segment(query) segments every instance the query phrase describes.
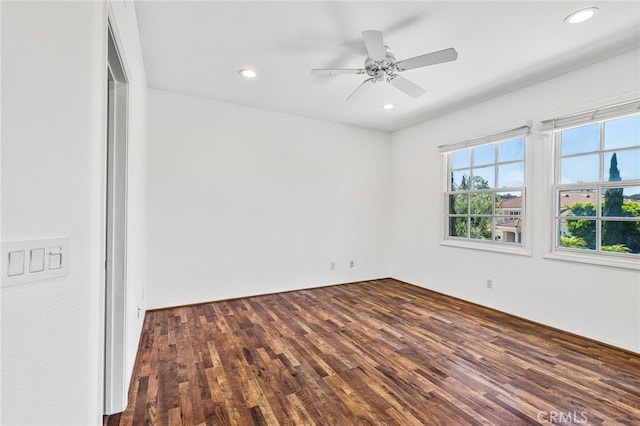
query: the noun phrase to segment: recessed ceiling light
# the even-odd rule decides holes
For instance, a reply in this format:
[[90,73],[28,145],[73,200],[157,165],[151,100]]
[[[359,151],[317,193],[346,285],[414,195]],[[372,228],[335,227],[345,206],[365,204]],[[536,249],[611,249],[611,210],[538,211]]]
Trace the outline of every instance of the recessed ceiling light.
[[596,7],[590,7],[583,9],[573,12],[564,19],[564,23],[575,24],[587,21],[595,15],[599,9]]
[[239,72],[240,75],[245,78],[251,79],[256,77],[257,75],[258,74],[254,71],[250,69],[241,69]]
[[384,110],[390,110],[394,108],[394,105],[392,104],[385,104],[380,107]]

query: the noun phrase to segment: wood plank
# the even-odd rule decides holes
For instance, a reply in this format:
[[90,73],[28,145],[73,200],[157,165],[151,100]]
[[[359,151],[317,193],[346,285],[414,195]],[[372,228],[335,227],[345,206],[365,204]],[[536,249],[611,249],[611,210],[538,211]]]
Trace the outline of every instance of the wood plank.
[[640,425],[640,356],[391,279],[386,279],[151,311],[146,314],[126,412],[106,419],[107,425],[278,425],[350,425],[354,424],[405,425],[455,425],[538,424],[551,416],[581,420],[586,416],[588,424]]

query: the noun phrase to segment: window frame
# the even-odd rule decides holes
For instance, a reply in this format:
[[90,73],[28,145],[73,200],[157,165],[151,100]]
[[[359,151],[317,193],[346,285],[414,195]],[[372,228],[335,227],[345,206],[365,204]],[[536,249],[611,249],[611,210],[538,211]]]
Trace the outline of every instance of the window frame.
[[[639,149],[636,145],[614,149],[605,149],[604,131],[606,122],[631,116],[640,115],[638,112],[628,112],[599,118],[594,118],[562,127],[550,129],[552,144],[552,160],[551,193],[554,201],[550,203],[552,210],[550,216],[552,221],[549,253],[543,257],[548,258],[607,266],[640,270],[640,255],[636,254],[614,252],[602,250],[602,223],[607,221],[607,216],[603,216],[601,210],[603,194],[610,188],[640,187],[640,179],[634,179],[622,181],[611,181],[605,180],[606,170],[605,158],[608,153]],[[561,193],[568,191],[578,191],[595,189],[595,215],[586,217],[580,216],[571,216],[571,218],[594,220],[596,234],[595,238],[596,248],[592,250],[560,246],[561,221],[566,219],[561,216]],[[593,182],[561,183],[561,159],[595,154],[598,156],[598,181]],[[590,125],[599,123],[599,139],[598,150],[561,156],[561,138],[564,131]],[[639,221],[631,218],[616,217],[615,221]]]
[[[439,245],[511,254],[530,256],[529,245],[530,238],[529,207],[527,201],[527,188],[531,174],[530,165],[531,151],[530,124],[516,129],[458,143],[441,146],[439,151],[443,154],[444,186],[444,208],[443,239]],[[497,171],[498,167],[504,164],[523,163],[524,171],[524,179],[521,187],[497,187],[498,182],[495,182],[494,188],[486,189],[470,189],[462,191],[451,191],[451,156],[454,152],[492,144],[496,146],[503,142],[522,138],[524,142],[524,151],[522,160],[498,161],[499,151],[495,149],[495,161],[491,164]],[[520,192],[522,201],[519,218],[522,222],[519,243],[509,242],[498,242],[494,240],[484,240],[467,237],[450,236],[450,217],[467,217],[468,221],[473,215],[470,206],[471,195],[485,193],[496,194],[508,192]],[[467,213],[461,214],[450,213],[450,196],[456,194],[469,194]],[[492,237],[495,238],[495,219],[503,216],[496,213],[496,205],[492,205],[492,214],[478,216],[490,218],[492,223]],[[469,167],[470,171],[473,167],[472,150]]]

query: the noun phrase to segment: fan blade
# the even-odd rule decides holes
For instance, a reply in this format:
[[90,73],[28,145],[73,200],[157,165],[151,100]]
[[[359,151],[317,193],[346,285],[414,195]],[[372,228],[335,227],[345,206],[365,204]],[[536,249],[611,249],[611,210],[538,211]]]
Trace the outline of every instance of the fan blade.
[[375,78],[369,78],[364,81],[347,97],[345,101],[349,101],[356,93],[361,93],[367,88],[371,86],[371,84],[375,82]]
[[399,71],[408,70],[437,64],[456,60],[458,56],[457,51],[453,48],[446,49],[426,54],[403,60],[396,62],[396,66]]
[[395,75],[389,79],[389,83],[393,86],[410,96],[416,98],[420,96],[425,93],[425,89],[419,86],[403,77],[399,75]]
[[362,34],[369,58],[375,61],[382,61],[386,59],[386,51],[384,43],[382,34],[380,31],[372,30],[362,31]]
[[312,69],[310,74],[321,75],[330,75],[328,76],[343,74],[364,74],[366,70],[362,69]]

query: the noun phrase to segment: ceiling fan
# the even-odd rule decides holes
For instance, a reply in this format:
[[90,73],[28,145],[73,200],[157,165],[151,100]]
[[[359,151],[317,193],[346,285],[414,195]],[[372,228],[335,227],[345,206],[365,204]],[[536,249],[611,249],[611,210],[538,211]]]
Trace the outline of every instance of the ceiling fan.
[[375,30],[362,31],[362,34],[368,55],[364,63],[364,68],[352,69],[312,69],[311,73],[316,75],[365,74],[370,77],[364,80],[346,100],[350,99],[357,93],[377,82],[385,81],[415,99],[425,93],[425,89],[398,74],[404,71],[456,60],[458,55],[457,51],[453,48],[437,51],[398,61],[389,48],[384,44],[382,32]]

